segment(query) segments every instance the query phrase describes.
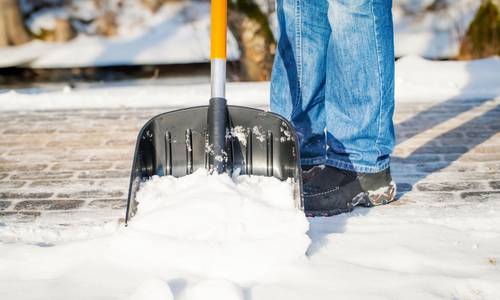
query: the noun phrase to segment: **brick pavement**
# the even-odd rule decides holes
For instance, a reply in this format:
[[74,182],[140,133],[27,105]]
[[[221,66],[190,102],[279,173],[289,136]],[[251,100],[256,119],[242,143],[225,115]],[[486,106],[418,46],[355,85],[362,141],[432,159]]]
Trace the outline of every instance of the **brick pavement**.
[[[84,218],[88,223],[94,220],[115,222],[123,218],[128,186],[129,175],[136,135],[148,118],[166,110],[161,108],[123,109],[93,109],[28,112],[0,112],[0,223],[15,222],[27,222],[56,216],[60,226],[79,222]],[[500,200],[500,100],[476,101],[451,100],[440,104],[405,103],[397,105],[395,118],[396,122],[398,142],[392,164],[392,170],[398,186],[400,200],[393,205],[404,205],[422,201],[430,205],[465,205],[470,202]]]

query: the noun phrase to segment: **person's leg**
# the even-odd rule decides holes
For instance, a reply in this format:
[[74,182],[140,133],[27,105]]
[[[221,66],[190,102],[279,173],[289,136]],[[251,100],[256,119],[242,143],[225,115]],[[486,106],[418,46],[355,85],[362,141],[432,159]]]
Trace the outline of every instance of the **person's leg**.
[[299,137],[301,165],[311,165],[324,164],[326,159],[325,116],[324,106],[325,92],[324,88],[325,82],[327,47],[331,32],[327,14],[328,8],[327,0],[277,0],[277,15],[279,26],[279,35],[277,39],[277,49],[273,69],[271,83],[271,110],[285,117],[291,121],[295,128]]
[[394,60],[393,29],[391,8],[392,4],[390,0],[329,0],[328,16],[332,30],[328,50],[326,85],[326,93],[327,161],[327,165],[350,171],[369,173],[379,172],[389,167],[390,155],[394,147],[395,137],[392,118],[394,109]]
[[390,175],[389,162],[395,139],[392,119],[394,107],[394,69],[393,32],[390,0],[329,0],[328,15],[332,31],[328,47],[325,93],[325,102],[327,138],[327,154],[326,167],[304,185],[304,204],[307,215],[332,215],[350,211],[357,205],[373,206],[394,201],[396,187]]

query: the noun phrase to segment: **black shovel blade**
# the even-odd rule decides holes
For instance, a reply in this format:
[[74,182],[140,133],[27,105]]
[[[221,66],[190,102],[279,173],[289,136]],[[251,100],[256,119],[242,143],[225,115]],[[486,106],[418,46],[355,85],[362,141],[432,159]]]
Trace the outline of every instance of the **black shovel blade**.
[[[208,106],[199,106],[165,113],[155,116],[144,125],[138,136],[133,163],[130,182],[125,222],[127,223],[137,210],[136,193],[141,183],[154,175],[162,176],[169,175],[177,177],[188,175],[201,168],[211,170],[209,155],[210,151],[207,120]],[[303,203],[301,195],[302,185],[299,157],[298,140],[293,126],[284,118],[276,114],[257,109],[237,106],[228,106],[228,116],[226,134],[226,156],[221,158],[225,161],[227,172],[232,173],[237,172],[242,175],[259,175],[275,177],[281,180],[291,180],[294,186],[294,199],[297,207],[303,210]]]

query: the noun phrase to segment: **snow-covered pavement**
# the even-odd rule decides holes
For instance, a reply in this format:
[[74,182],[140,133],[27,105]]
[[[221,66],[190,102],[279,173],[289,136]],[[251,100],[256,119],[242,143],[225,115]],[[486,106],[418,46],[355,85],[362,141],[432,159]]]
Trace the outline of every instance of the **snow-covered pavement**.
[[[153,115],[177,107],[204,103],[209,88],[200,86],[164,87],[107,87],[86,90],[40,91],[10,91],[0,95],[0,299],[134,299],[149,300],[172,299],[460,299],[498,299],[500,292],[500,151],[500,123],[498,59],[475,62],[429,62],[411,57],[398,62],[397,101],[395,119],[398,140],[391,166],[399,191],[399,200],[390,205],[368,209],[359,207],[351,213],[329,218],[306,219],[303,215],[293,213],[286,201],[286,186],[257,181],[198,177],[165,191],[175,203],[154,203],[126,229],[117,221],[123,217],[133,147],[139,127]],[[229,85],[228,97],[233,103],[264,107],[268,91],[268,84],[241,83]],[[238,200],[238,205],[220,198],[225,192]],[[164,221],[156,205],[171,217]],[[198,182],[208,180],[208,186],[196,188]]]

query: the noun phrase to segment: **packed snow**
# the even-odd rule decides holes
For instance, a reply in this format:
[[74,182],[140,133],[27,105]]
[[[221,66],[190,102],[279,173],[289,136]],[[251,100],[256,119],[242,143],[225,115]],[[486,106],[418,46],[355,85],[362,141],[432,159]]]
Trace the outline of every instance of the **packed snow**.
[[[500,257],[500,204],[494,201],[457,203],[422,201],[371,208],[358,208],[354,212],[329,218],[306,219],[293,202],[291,185],[274,178],[218,175],[209,176],[201,170],[183,178],[157,177],[143,184],[137,197],[140,202],[137,214],[127,227],[116,228],[113,232],[103,231],[75,241],[41,239],[36,243],[28,233],[29,243],[23,242],[24,233],[20,230],[17,242],[0,243],[0,299],[24,300],[91,299],[159,300],[178,299],[196,300],[207,299],[241,300],[258,299],[401,299],[497,299],[500,292],[500,271],[497,261]],[[83,228],[75,226],[70,229],[77,235]],[[3,232],[9,224],[1,224],[0,239]]]
[[[207,104],[210,93],[208,82],[182,85],[162,84],[162,79],[142,81],[138,83],[133,81],[109,85],[97,84],[92,87],[72,88],[68,86],[61,88],[41,88],[13,90],[0,90],[0,111],[21,110],[66,109],[112,107],[164,107],[171,109],[182,107]],[[500,97],[500,60],[497,56],[487,59],[468,61],[436,61],[428,60],[415,56],[408,56],[396,61],[396,102],[439,102],[454,99],[491,99]],[[227,97],[229,104],[268,108],[270,82],[237,82],[227,84]]]

